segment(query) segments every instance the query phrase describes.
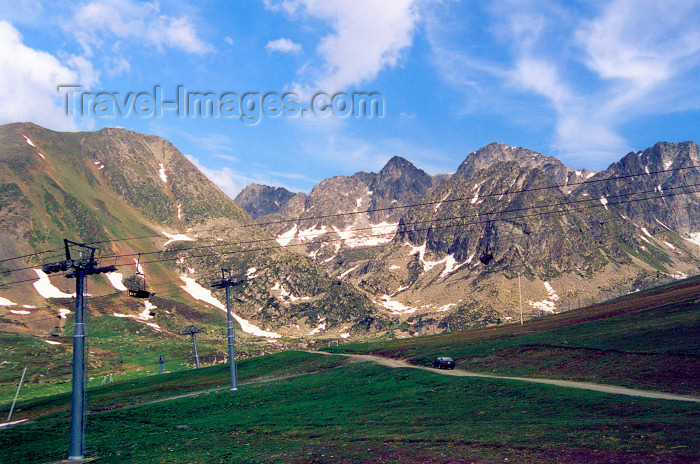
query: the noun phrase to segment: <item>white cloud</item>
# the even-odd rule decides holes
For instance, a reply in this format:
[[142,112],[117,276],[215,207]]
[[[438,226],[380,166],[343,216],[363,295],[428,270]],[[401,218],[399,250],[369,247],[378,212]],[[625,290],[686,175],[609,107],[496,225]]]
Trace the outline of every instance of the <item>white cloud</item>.
[[249,184],[250,180],[244,176],[238,175],[231,169],[227,167],[221,167],[214,169],[203,166],[198,159],[191,155],[185,154],[186,158],[195,165],[195,167],[218,187],[227,195],[231,198],[235,198],[245,186]]
[[165,48],[179,49],[187,53],[201,55],[211,52],[212,48],[199,37],[195,27],[190,18],[186,16],[174,17],[162,13],[159,2],[138,3],[132,0],[97,0],[77,8],[71,22],[64,24],[64,29],[75,37],[82,47],[86,56],[91,56],[95,49],[102,48],[105,41],[111,41],[115,38],[120,39],[130,39],[136,42],[154,47],[161,52]]
[[[684,60],[690,59],[700,51],[700,32],[697,28],[698,24],[693,24],[693,17],[697,21],[700,10],[700,2],[690,0],[667,0],[663,2],[644,0],[617,0],[607,5],[600,16],[589,22],[577,32],[577,37],[587,52],[586,65],[605,79],[614,79],[618,78],[630,81],[642,88],[649,88],[662,81],[673,77],[681,67]],[[697,64],[698,57],[694,57]]]
[[9,122],[30,121],[57,130],[75,130],[74,121],[66,115],[64,97],[57,92],[57,84],[75,84],[84,81],[86,85],[96,83],[99,75],[93,68],[89,61],[81,57],[70,56],[65,64],[49,53],[31,48],[24,44],[22,35],[9,22],[0,20],[0,93],[0,122],[5,123]]
[[372,81],[382,70],[396,66],[399,62],[404,51],[412,45],[414,32],[420,19],[415,0],[357,0],[350,2],[335,0],[288,0],[280,1],[264,0],[265,6],[272,11],[282,11],[291,15],[298,15],[323,21],[332,27],[332,32],[323,38],[316,49],[323,61],[322,66],[308,66],[301,77],[307,80],[295,86],[303,88],[311,85],[326,92],[335,92]]
[[282,53],[297,54],[302,51],[302,46],[299,44],[294,42],[287,38],[281,38],[276,40],[268,42],[265,47],[268,52],[275,52]]
[[[671,0],[667,3],[647,0],[616,0],[580,9],[571,8],[565,2],[554,0],[545,2],[500,0],[481,11],[471,7],[469,18],[458,17],[472,26],[471,32],[453,23],[456,4],[443,2],[426,16],[426,34],[433,53],[433,62],[447,84],[462,92],[467,112],[473,114],[484,111],[504,115],[515,120],[527,112],[530,116],[518,122],[531,126],[534,118],[550,117],[550,121],[538,122],[552,126],[551,146],[562,159],[585,160],[601,168],[632,148],[621,134],[621,126],[643,116],[699,108],[697,71],[700,64],[700,0]],[[537,97],[542,97],[545,104],[538,104]]]

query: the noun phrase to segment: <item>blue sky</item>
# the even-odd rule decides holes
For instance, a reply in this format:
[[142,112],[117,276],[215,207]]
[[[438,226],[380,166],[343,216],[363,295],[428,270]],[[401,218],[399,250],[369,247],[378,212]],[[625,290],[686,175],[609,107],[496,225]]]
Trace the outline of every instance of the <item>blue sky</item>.
[[[493,141],[554,155],[573,168],[603,169],[629,152],[646,148],[659,141],[700,140],[700,0],[617,0],[601,1],[497,0],[490,2],[446,0],[262,0],[141,2],[104,0],[82,1],[0,0],[0,123],[31,121],[54,130],[92,130],[115,126],[158,135],[170,141],[232,197],[251,181],[307,192],[326,177],[378,170],[394,155],[401,155],[431,174],[454,172],[469,153]],[[179,85],[191,92],[295,95],[303,106],[317,93],[377,92],[384,98],[383,117],[299,116],[262,116],[255,125],[230,117],[180,117],[173,111],[164,111],[162,116],[124,116],[66,115],[65,94],[57,91],[57,85],[78,84],[84,92],[107,92],[123,97],[159,87],[167,100],[175,97]]]

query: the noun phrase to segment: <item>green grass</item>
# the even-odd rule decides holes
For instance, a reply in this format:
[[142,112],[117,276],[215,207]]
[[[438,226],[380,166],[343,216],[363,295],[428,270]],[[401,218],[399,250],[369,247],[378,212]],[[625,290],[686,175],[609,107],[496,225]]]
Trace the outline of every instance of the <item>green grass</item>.
[[[86,432],[86,456],[100,456],[99,463],[207,463],[478,462],[491,462],[508,457],[510,462],[564,463],[659,462],[645,459],[656,456],[668,463],[692,462],[700,445],[695,429],[700,411],[696,405],[669,401],[644,400],[554,387],[488,379],[467,379],[441,376],[423,371],[389,368],[361,363],[279,381],[243,386],[235,393],[224,391],[143,406],[89,415]],[[68,448],[68,418],[57,413],[31,423],[0,431],[0,462],[40,463],[65,458]],[[255,361],[240,370],[279,367],[285,363],[276,355]],[[284,355],[312,360],[319,357],[300,353]]]
[[338,353],[366,353],[406,359],[415,364],[429,365],[436,356],[452,356],[457,362],[457,367],[482,372],[524,376],[573,379],[689,394],[700,394],[700,336],[700,279],[694,278],[661,288],[622,298],[600,305],[527,322],[523,333],[514,325],[417,338],[348,345],[326,350]]
[[[278,380],[241,385],[237,393],[228,392],[228,365],[141,377],[156,372],[157,366],[114,384],[101,386],[94,379],[88,392],[87,456],[98,456],[103,463],[385,463],[510,462],[554,464],[603,463],[677,463],[700,462],[699,409],[696,403],[653,400],[505,380],[449,377],[414,369],[391,369],[366,363],[348,365],[345,358],[289,351],[239,362],[240,381]],[[529,321],[521,335],[517,326],[500,326],[435,336],[335,347],[328,351],[367,353],[406,358],[417,364],[427,364],[439,353],[457,358],[459,367],[502,374],[577,379],[694,394],[698,393],[700,345],[700,279],[695,278],[581,310]],[[42,463],[65,458],[68,450],[69,395],[65,393],[18,402],[13,419],[29,418],[32,422],[0,431],[0,462]],[[110,351],[126,340],[119,326],[132,321],[106,321],[93,327],[100,336],[100,349]],[[144,345],[132,354],[134,363],[145,362],[154,351],[171,343],[185,351],[192,347],[186,341],[165,339],[155,347],[147,336],[133,338],[131,343]],[[15,341],[25,354],[43,346],[20,337]],[[144,405],[160,399],[222,388],[209,393]]]
[[[102,385],[98,383],[88,389],[88,411],[112,409],[154,401],[169,397],[230,386],[229,368],[228,364],[214,366],[158,375],[157,370],[146,377],[128,379]],[[261,378],[275,378],[312,372],[339,366],[347,362],[344,357],[317,355],[291,351],[269,356],[238,361],[239,383]],[[60,412],[70,413],[70,392],[66,392],[18,402],[13,413],[13,420],[30,419]],[[10,406],[9,401],[0,411],[9,411]]]

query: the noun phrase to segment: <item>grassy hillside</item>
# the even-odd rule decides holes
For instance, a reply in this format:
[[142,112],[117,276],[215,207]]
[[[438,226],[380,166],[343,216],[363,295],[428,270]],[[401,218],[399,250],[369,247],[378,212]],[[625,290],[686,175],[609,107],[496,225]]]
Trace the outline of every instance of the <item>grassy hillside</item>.
[[[481,463],[506,461],[520,463],[685,463],[697,460],[698,438],[693,431],[699,421],[698,405],[672,401],[646,400],[502,380],[453,378],[416,370],[394,369],[363,363],[346,366],[341,359],[289,352],[241,363],[241,377],[250,378],[262,373],[275,374],[323,369],[317,374],[287,378],[280,381],[242,385],[235,394],[225,390],[141,406],[90,414],[86,431],[87,456],[99,456],[102,463],[416,463]],[[23,406],[21,415],[40,409],[48,415],[0,432],[0,462],[42,463],[65,458],[68,447],[68,421],[65,396]],[[175,374],[90,390],[89,403],[105,409],[120,404],[150,400],[166,391],[173,394],[209,387],[225,382],[226,373],[218,366],[184,374]]]
[[[430,371],[388,368],[367,363],[349,364],[346,358],[290,351],[241,361],[239,368],[241,383],[238,392],[228,392],[228,367],[222,365],[95,386],[88,390],[87,455],[105,463],[417,463],[481,463],[504,462],[549,464],[610,463],[656,463],[674,464],[700,462],[699,410],[697,403],[646,399],[499,379],[442,376]],[[689,280],[582,310],[531,321],[521,335],[517,326],[493,328],[436,336],[330,348],[334,351],[374,353],[408,358],[415,363],[428,363],[437,353],[453,355],[462,367],[476,370],[603,381],[696,394],[698,359],[698,295],[700,279]],[[30,419],[27,423],[0,430],[0,462],[42,463],[65,458],[68,448],[69,394],[64,394],[19,402],[13,420]],[[642,372],[634,376],[629,364]]]
[[572,379],[683,393],[700,394],[700,336],[700,278],[696,277],[601,304],[526,322],[521,334],[519,323],[435,336],[363,344],[347,345],[327,349],[332,352],[375,354],[397,358],[405,358],[416,364],[429,365],[437,355],[452,356],[457,362],[457,367],[474,371],[512,375]]

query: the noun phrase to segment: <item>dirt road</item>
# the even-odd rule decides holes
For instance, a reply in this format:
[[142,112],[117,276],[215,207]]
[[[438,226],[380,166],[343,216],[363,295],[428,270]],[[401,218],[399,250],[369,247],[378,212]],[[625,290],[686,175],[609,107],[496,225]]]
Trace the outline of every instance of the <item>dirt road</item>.
[[[402,360],[370,355],[340,354],[351,358],[359,362],[367,361],[393,368],[408,368],[426,370],[437,374],[461,377],[475,377],[512,380],[534,383],[538,383],[570,388],[575,388],[602,392],[606,393],[639,397],[700,403],[700,398],[688,395],[679,395],[655,391],[633,389],[619,386],[564,380],[503,376],[477,373],[459,369],[449,370],[444,370],[414,365]],[[310,353],[329,355],[339,354],[314,351]]]

